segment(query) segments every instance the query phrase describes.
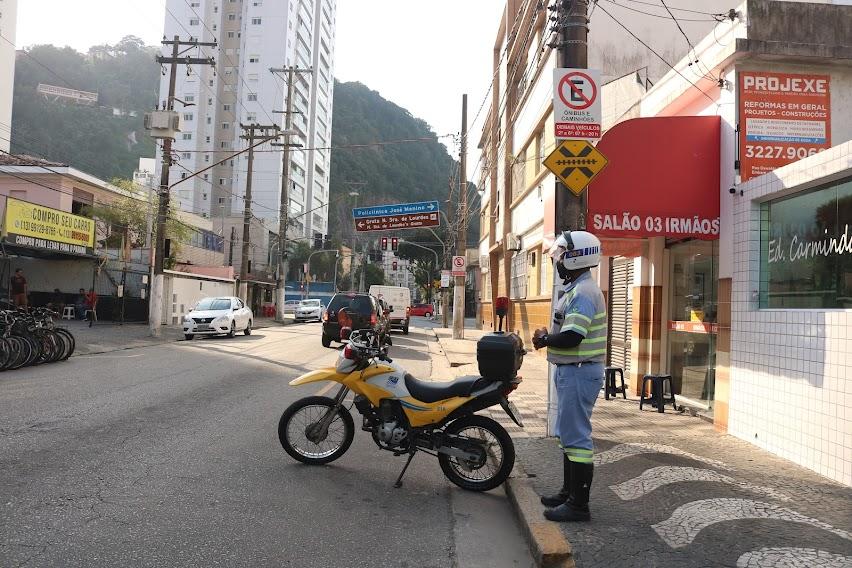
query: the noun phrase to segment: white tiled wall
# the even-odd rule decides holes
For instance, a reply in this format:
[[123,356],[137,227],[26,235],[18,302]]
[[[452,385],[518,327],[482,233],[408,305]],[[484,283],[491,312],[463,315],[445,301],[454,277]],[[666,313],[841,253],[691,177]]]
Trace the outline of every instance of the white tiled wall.
[[760,257],[760,202],[810,188],[838,177],[852,176],[852,142],[848,142],[741,184],[733,199],[734,268],[732,284],[732,319],[729,433],[847,485],[852,485],[852,310],[762,310],[758,308]]

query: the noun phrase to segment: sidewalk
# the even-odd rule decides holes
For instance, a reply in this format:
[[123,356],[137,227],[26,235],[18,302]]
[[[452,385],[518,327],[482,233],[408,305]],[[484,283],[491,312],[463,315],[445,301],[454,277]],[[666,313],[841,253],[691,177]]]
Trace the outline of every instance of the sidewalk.
[[[605,400],[601,394],[593,416],[596,470],[591,499],[593,522],[580,524],[539,523],[543,507],[529,515],[529,508],[519,515],[530,533],[540,529],[531,525],[548,524],[559,529],[570,544],[573,556],[563,564],[584,567],[716,566],[753,568],[768,566],[836,567],[852,565],[852,490],[736,438],[716,432],[707,421],[667,409],[663,415],[647,407],[640,412],[636,399]],[[547,387],[545,358],[531,353],[526,356],[521,372],[525,380],[511,399],[521,408],[527,428],[510,430],[516,443],[518,473],[529,478],[513,480],[513,493],[519,483],[528,483],[540,495],[561,487],[562,457],[554,438],[545,438]],[[453,369],[475,372],[475,341],[483,332],[465,329],[466,340],[451,340],[451,330],[434,329],[449,364],[465,363]],[[505,426],[514,426],[499,408],[491,415]],[[534,496],[526,501],[538,505]],[[530,543],[534,550],[541,542]]]
[[[150,346],[174,341],[183,340],[183,329],[179,326],[161,326],[161,337],[151,337],[147,323],[121,323],[109,321],[96,322],[90,329],[88,322],[75,320],[58,320],[54,323],[59,327],[67,328],[75,337],[76,345],[74,356],[106,353],[121,350]],[[271,318],[258,318],[253,324],[253,329],[261,329],[267,327],[280,325]]]
[[[509,398],[516,405],[522,417],[524,428],[516,426],[500,407],[479,412],[496,420],[515,438],[540,437],[546,435],[547,381],[547,364],[544,357],[532,351],[532,346],[524,346],[530,351],[525,357],[519,373],[523,380],[520,386]],[[436,334],[441,351],[451,368],[452,376],[458,376],[478,374],[478,365],[476,359],[476,341],[491,331],[472,329],[464,329],[465,338],[458,340],[452,339],[452,330],[445,328],[435,328],[431,330]]]

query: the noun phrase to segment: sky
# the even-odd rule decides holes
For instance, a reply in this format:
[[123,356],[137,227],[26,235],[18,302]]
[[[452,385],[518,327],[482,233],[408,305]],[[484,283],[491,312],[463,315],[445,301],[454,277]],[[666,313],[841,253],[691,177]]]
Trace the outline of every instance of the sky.
[[[473,122],[489,88],[494,40],[505,0],[338,0],[335,76],[342,81],[359,81],[428,123],[438,135],[457,133],[461,130],[461,102],[463,92],[468,94],[471,164],[479,156],[475,149],[484,116]],[[115,42],[127,35],[137,35],[153,46],[162,39],[166,0],[20,0],[16,43],[19,48],[40,43],[70,46],[84,53],[92,45]],[[663,16],[641,15],[636,9],[659,13],[660,9],[632,0],[607,1],[607,8],[658,48],[684,41],[675,26]],[[636,42],[608,18],[599,13],[592,16],[592,42],[605,41],[610,45],[634,46]],[[722,11],[737,4],[739,0],[678,0],[667,4],[681,8]],[[708,24],[684,22],[683,26],[696,41],[709,31]],[[626,2],[635,8],[631,11],[617,6]],[[688,18],[689,12],[678,12],[679,17]]]
[[[360,81],[431,125],[437,134],[458,133],[461,128],[461,109],[462,93],[468,93],[470,119],[484,99],[490,80],[491,52],[503,2],[495,0],[338,0],[335,76],[342,81]],[[165,14],[165,0],[19,0],[19,8],[16,45],[20,47],[41,43],[70,46],[84,53],[92,45],[115,42],[127,35],[137,35],[153,46],[161,41]],[[481,117],[476,125],[470,124],[472,132],[483,123]]]

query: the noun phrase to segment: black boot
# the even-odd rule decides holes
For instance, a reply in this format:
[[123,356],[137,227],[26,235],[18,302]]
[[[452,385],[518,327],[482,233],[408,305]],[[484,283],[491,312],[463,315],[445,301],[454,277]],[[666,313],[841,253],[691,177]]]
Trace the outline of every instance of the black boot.
[[571,463],[567,456],[563,452],[563,483],[562,487],[557,494],[548,496],[541,496],[541,503],[548,508],[557,507],[567,501],[571,500],[571,495],[572,485],[571,481],[572,477]]
[[586,522],[591,520],[590,512],[588,506],[590,489],[592,481],[594,467],[592,463],[585,463],[571,462],[572,500],[557,507],[545,510],[544,515],[548,520],[562,522]]

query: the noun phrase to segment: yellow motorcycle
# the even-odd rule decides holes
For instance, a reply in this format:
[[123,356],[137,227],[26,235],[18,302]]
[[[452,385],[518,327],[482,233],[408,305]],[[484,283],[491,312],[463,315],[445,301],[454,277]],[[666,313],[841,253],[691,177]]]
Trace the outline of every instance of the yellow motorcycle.
[[511,474],[516,453],[511,437],[499,423],[476,412],[499,404],[517,425],[523,427],[520,415],[507,396],[519,386],[522,379],[517,376],[525,351],[521,339],[515,334],[498,332],[482,337],[477,347],[480,375],[461,377],[451,382],[419,381],[390,359],[377,333],[371,330],[353,331],[335,366],[310,372],[288,383],[293,386],[331,380],[341,385],[334,397],[312,396],[298,400],[285,410],[279,422],[278,435],[283,448],[292,458],[307,464],[327,464],[341,457],[351,445],[354,435],[354,421],[344,402],[350,392],[354,394],[354,406],[362,416],[362,429],[370,433],[377,446],[398,456],[407,454],[408,458],[394,486],[400,488],[402,479],[415,454],[420,451],[437,457],[443,472],[450,481],[467,490],[484,491],[498,487]]

